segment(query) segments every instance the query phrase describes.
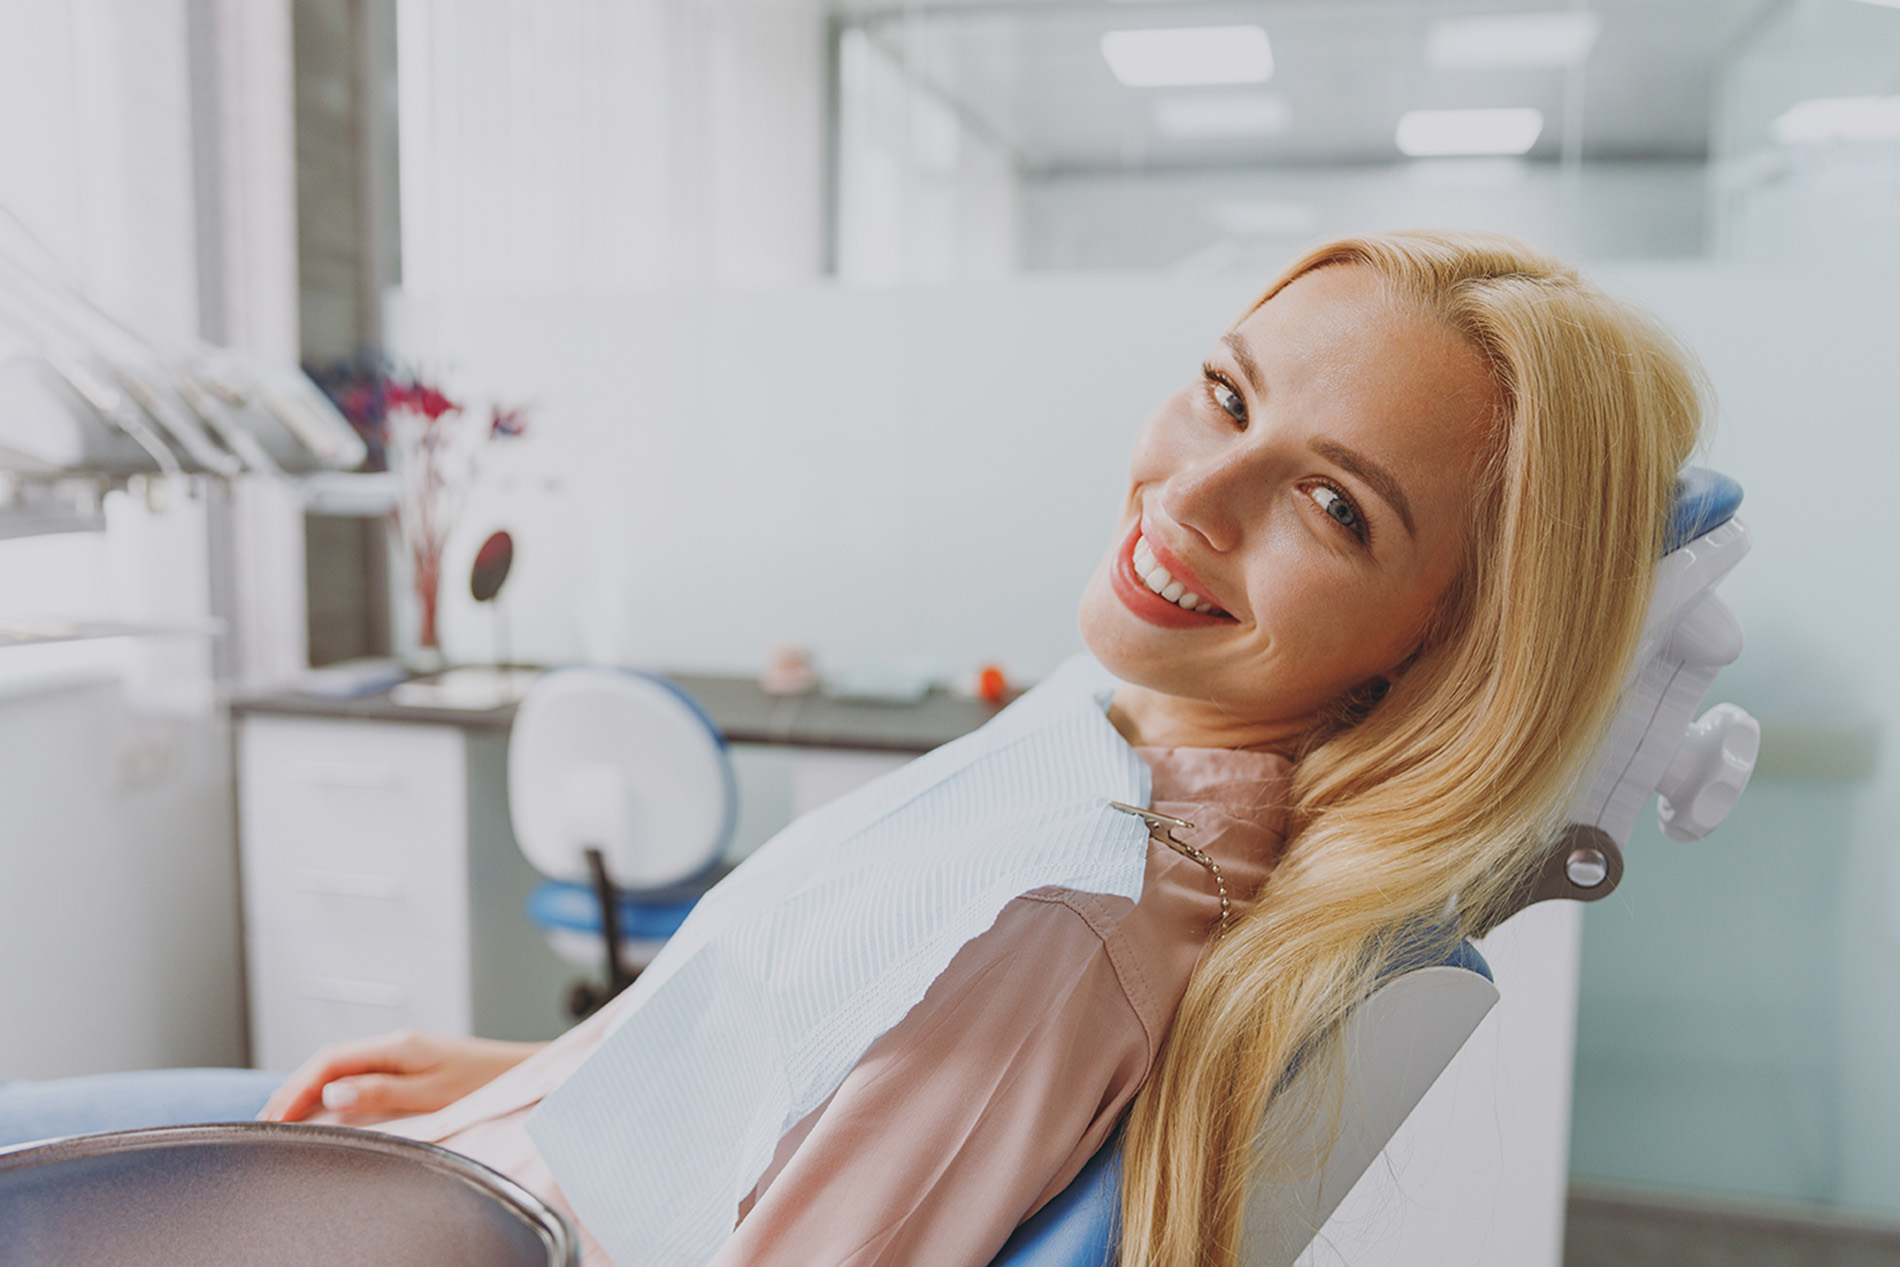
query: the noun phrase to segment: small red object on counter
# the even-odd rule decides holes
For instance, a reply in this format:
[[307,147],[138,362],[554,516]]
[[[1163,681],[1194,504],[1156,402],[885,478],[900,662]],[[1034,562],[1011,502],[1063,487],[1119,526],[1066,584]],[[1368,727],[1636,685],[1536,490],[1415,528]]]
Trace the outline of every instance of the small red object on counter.
[[980,670],[977,682],[976,696],[987,703],[996,704],[1002,703],[1008,692],[1008,683],[1001,669],[994,665],[986,665]]

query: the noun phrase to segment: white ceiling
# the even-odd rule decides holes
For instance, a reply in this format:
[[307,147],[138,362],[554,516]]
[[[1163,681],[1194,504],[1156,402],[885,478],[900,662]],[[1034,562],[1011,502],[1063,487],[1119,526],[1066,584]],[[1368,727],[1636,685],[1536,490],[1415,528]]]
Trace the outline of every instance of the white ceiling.
[[[1398,158],[1393,138],[1400,113],[1421,108],[1532,106],[1544,111],[1547,127],[1530,157],[1551,160],[1560,155],[1569,75],[1564,69],[1435,71],[1425,64],[1425,34],[1434,17],[1568,8],[1568,4],[1477,0],[952,0],[893,9],[846,5],[844,13],[977,128],[1005,142],[1028,173],[1200,167],[1228,168],[1381,162]],[[1586,159],[1702,159],[1708,151],[1711,104],[1720,68],[1777,0],[1597,0],[1602,33],[1582,73],[1582,146]],[[1100,35],[1115,28],[1259,23],[1271,38],[1276,68],[1271,81],[1259,89],[1133,89],[1116,82],[1099,52]],[[1286,99],[1292,122],[1279,136],[1193,141],[1164,134],[1153,124],[1153,99],[1162,94],[1269,92]]]

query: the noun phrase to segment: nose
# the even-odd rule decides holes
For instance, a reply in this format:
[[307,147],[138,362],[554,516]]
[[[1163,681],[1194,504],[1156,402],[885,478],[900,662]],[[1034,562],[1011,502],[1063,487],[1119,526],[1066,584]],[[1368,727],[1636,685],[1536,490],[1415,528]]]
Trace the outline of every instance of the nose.
[[1271,481],[1270,459],[1265,446],[1232,445],[1185,462],[1162,482],[1159,501],[1163,512],[1178,525],[1201,538],[1210,549],[1223,554],[1240,546],[1248,523],[1257,518]]

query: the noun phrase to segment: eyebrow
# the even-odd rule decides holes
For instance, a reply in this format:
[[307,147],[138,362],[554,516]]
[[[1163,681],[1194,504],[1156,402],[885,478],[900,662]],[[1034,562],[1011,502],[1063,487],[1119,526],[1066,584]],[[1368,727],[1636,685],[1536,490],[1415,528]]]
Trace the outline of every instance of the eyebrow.
[[1256,395],[1264,396],[1267,390],[1264,375],[1242,339],[1232,330],[1222,336],[1219,342],[1226,347],[1239,365]]
[[1329,440],[1315,439],[1308,445],[1314,452],[1359,477],[1390,505],[1400,518],[1410,536],[1416,537],[1415,524],[1406,498],[1401,487],[1393,476],[1361,453]]

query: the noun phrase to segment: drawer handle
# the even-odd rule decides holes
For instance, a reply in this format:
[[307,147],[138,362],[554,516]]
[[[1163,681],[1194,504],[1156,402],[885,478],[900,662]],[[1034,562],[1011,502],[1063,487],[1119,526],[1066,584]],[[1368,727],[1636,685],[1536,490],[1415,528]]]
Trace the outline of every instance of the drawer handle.
[[370,789],[380,788],[391,789],[400,786],[400,779],[396,771],[380,766],[332,762],[299,762],[293,767],[292,774],[295,781],[319,786]]
[[371,899],[390,900],[400,896],[402,886],[397,878],[378,874],[312,870],[305,869],[297,872],[295,882],[298,889],[310,893]]
[[305,976],[299,979],[299,992],[303,997],[325,1001],[389,1008],[399,1008],[405,1001],[405,992],[398,986],[390,984],[329,977]]

